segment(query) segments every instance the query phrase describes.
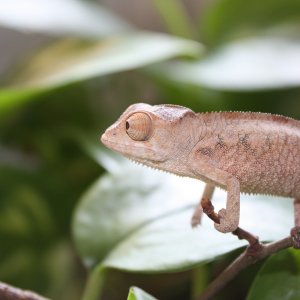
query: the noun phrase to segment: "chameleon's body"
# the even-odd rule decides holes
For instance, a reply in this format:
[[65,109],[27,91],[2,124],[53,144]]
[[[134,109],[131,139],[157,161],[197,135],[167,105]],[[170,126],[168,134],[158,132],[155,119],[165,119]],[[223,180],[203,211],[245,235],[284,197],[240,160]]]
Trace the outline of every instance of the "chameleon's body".
[[187,108],[171,105],[161,105],[151,106],[147,104],[136,104],[129,107],[122,115],[118,121],[106,130],[101,139],[105,145],[131,159],[151,167],[184,176],[196,178],[204,181],[210,186],[218,186],[227,190],[227,201],[226,210],[222,209],[219,213],[221,223],[214,226],[220,231],[227,232],[235,230],[239,221],[239,192],[269,194],[295,198],[300,200],[300,122],[286,117],[268,114],[245,112],[195,113]]
[[239,179],[241,192],[277,195],[296,198],[300,198],[300,122],[295,120],[280,116],[260,113],[224,112],[216,113],[198,114],[199,124],[206,129],[202,138],[195,148],[197,159],[204,160],[220,169],[225,171]]

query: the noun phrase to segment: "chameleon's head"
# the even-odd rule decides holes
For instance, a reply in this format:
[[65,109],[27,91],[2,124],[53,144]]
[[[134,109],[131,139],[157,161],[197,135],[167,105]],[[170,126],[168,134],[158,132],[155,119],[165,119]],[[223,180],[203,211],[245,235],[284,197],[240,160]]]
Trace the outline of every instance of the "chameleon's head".
[[130,106],[113,125],[109,127],[101,137],[101,141],[109,148],[133,160],[149,166],[172,172],[176,172],[172,166],[176,160],[178,161],[188,154],[189,148],[193,146],[197,137],[193,136],[192,123],[196,116],[192,110],[180,106],[172,105],[158,105],[152,106],[147,104],[139,103]]

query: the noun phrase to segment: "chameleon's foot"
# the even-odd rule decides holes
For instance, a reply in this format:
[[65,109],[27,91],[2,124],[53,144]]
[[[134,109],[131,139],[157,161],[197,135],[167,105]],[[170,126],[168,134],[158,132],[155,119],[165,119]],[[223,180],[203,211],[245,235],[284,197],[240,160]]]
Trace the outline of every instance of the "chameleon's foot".
[[247,251],[247,255],[255,256],[258,251],[263,247],[258,238],[249,232],[238,227],[238,220],[235,222],[227,222],[226,215],[226,209],[221,209],[218,214],[214,212],[214,207],[209,199],[203,198],[201,202],[204,213],[211,219],[215,222],[215,228],[219,231],[223,233],[230,232],[235,235],[240,239],[244,239],[248,241],[249,245]]
[[223,233],[225,233],[232,232],[236,230],[238,226],[238,219],[236,220],[227,215],[227,211],[225,209],[221,209],[218,213],[219,221],[219,223],[215,223],[214,225],[217,230]]
[[201,204],[200,203],[196,206],[191,219],[191,224],[192,228],[194,228],[201,224],[201,219],[203,211]]
[[300,249],[300,226],[296,226],[292,228],[290,233],[291,235],[293,246],[296,249]]
[[201,205],[202,203],[203,212],[211,219],[215,222],[214,227],[219,231],[223,233],[226,233],[234,231],[238,226],[238,222],[237,224],[233,222],[232,223],[232,219],[227,217],[226,211],[225,209],[221,209],[218,214],[214,212],[214,207],[209,199],[202,199]]
[[238,226],[238,219],[236,220],[229,217],[228,217],[225,209],[221,209],[218,214],[214,212],[214,207],[209,199],[207,199],[203,198],[201,202],[203,210],[204,213],[211,219],[215,222],[214,227],[219,231],[223,233],[225,233],[232,232],[236,230]]

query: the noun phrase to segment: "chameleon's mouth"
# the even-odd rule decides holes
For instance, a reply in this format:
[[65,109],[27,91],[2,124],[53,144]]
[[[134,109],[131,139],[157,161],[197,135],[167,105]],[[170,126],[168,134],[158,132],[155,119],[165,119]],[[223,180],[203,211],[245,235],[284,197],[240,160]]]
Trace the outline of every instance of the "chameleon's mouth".
[[101,142],[108,148],[123,155],[128,158],[137,162],[139,162],[145,164],[148,162],[150,162],[154,164],[159,162],[163,162],[167,159],[164,157],[162,157],[155,151],[146,147],[140,142],[131,141],[130,143],[120,142],[118,140],[112,139],[105,134],[107,133],[104,133],[101,137]]

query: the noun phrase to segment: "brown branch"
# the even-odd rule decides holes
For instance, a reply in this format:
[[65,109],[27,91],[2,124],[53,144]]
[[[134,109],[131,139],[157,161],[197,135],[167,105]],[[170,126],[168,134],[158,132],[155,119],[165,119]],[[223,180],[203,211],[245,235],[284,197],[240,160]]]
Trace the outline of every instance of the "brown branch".
[[[294,201],[294,211],[295,227],[291,231],[291,236],[285,238],[281,240],[267,244],[260,243],[258,237],[255,236],[239,227],[235,231],[231,232],[240,239],[244,239],[248,241],[249,245],[242,254],[233,261],[207,288],[204,292],[197,300],[208,300],[213,298],[221,289],[244,269],[253,264],[275,253],[292,246],[297,249],[300,249],[300,200],[298,199]],[[221,223],[218,214],[214,211],[214,207],[209,199],[202,199],[201,203],[203,208],[203,212],[216,223]]]
[[214,207],[211,202],[209,198],[202,198],[201,201],[202,208],[204,213],[212,220],[216,223],[218,224],[220,223],[220,219],[218,215],[214,210]]
[[3,300],[50,300],[48,299],[43,297],[33,292],[25,290],[22,290],[18,288],[16,288],[10,285],[0,282],[0,299]]
[[261,246],[259,250],[255,252],[251,249],[251,246],[247,247],[245,251],[224,270],[208,287],[204,292],[197,300],[205,300],[212,299],[222,288],[245,268],[279,251],[290,247],[293,245],[291,237],[287,237],[279,241],[267,244],[260,244]]
[[300,199],[295,199],[294,202],[294,221],[295,227],[292,228],[290,233],[292,238],[294,248],[299,249],[300,249]]
[[295,199],[294,202],[294,221],[295,227],[299,226],[300,228],[300,199]]

